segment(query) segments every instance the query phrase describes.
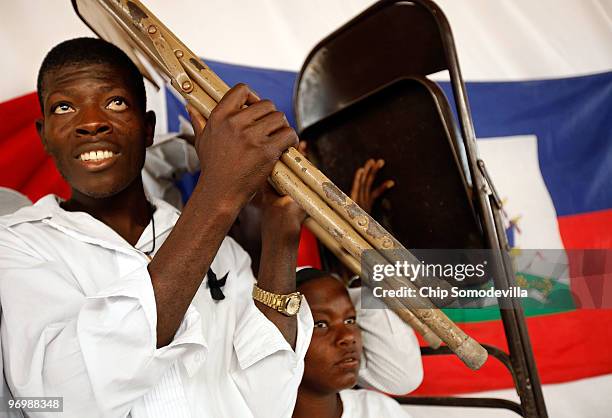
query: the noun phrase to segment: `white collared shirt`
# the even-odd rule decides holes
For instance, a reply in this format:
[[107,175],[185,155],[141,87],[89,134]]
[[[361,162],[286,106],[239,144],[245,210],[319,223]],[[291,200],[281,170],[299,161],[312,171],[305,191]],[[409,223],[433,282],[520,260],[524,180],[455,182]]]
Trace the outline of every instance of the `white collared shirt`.
[[397,401],[381,393],[370,390],[360,389],[362,390],[344,390],[340,392],[340,396],[343,406],[343,412],[340,418],[410,418],[410,416]]
[[[0,297],[2,309],[1,334],[5,373],[14,396],[60,396],[64,398],[64,417],[178,417],[209,418],[290,417],[303,371],[303,360],[312,333],[312,316],[305,300],[298,316],[298,335],[294,352],[276,327],[255,306],[251,297],[253,278],[248,255],[230,237],[224,240],[211,266],[219,278],[229,274],[223,290],[225,300],[214,301],[204,279],[172,342],[166,347],[156,349],[156,304],[144,252],[152,248],[152,224],[147,226],[134,248],[105,224],[82,212],[67,212],[60,208],[55,196],[48,195],[32,206],[0,219]],[[163,201],[155,200],[156,251],[167,238],[180,213]],[[47,415],[28,413],[34,417]]]
[[383,392],[395,395],[404,395],[416,389],[421,383],[423,379],[423,368],[419,344],[413,329],[388,308],[377,308],[365,309],[362,305],[362,293],[360,288],[348,288],[350,297],[357,311],[357,322],[361,331],[363,351],[361,366],[359,372],[358,385],[362,387],[373,388]]
[[[423,377],[423,369],[419,345],[414,330],[389,309],[381,308],[363,309],[361,302],[361,288],[350,288],[348,293],[357,311],[357,322],[361,330],[363,349],[362,361],[358,381],[358,386],[372,388],[394,395],[404,395],[414,390],[421,384]],[[397,401],[386,395],[372,390],[361,389],[357,390],[348,389],[340,392],[340,396],[343,406],[342,418],[411,418]]]

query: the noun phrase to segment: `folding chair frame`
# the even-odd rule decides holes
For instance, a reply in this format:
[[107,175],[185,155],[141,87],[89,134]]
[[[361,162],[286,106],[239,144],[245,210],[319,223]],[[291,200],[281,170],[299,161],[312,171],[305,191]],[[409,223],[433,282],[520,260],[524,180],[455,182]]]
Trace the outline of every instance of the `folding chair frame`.
[[[300,133],[309,126],[305,126],[302,96],[309,87],[304,81],[304,74],[316,52],[337,37],[356,25],[389,7],[410,4],[426,10],[436,22],[444,56],[444,68],[435,68],[439,70],[445,69],[449,71],[451,84],[472,187],[472,200],[478,214],[487,247],[494,251],[494,283],[496,288],[503,290],[516,286],[515,274],[508,255],[509,247],[502,222],[501,211],[502,204],[488,175],[484,161],[477,157],[475,134],[465,87],[459,65],[452,33],[448,22],[441,9],[430,0],[381,0],[322,41],[315,47],[306,60],[298,78],[294,95],[294,107]],[[494,347],[486,346],[489,353],[503,363],[511,373],[521,404],[503,399],[451,397],[400,397],[396,398],[400,403],[407,404],[472,407],[501,408],[511,410],[524,417],[535,418],[544,418],[548,416],[534,359],[523,310],[520,302],[515,299],[502,297],[497,299],[501,308],[501,317],[509,349],[509,354]],[[450,350],[443,347],[437,350],[422,348],[423,355],[442,355],[451,354]],[[309,102],[308,107],[313,108],[317,103]],[[316,71],[325,71],[318,67]],[[425,76],[430,73],[416,75]],[[404,74],[409,77],[414,74]]]

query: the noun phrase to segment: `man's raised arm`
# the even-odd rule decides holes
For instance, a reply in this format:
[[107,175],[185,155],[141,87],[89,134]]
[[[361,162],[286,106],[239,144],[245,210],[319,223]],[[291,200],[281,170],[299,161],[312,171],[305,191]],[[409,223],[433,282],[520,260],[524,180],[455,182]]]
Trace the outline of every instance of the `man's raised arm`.
[[[195,145],[201,164],[201,175],[193,192],[173,230],[148,267],[154,291],[157,310],[157,347],[166,346],[173,338],[223,239],[240,210],[265,183],[267,178],[284,150],[297,144],[297,135],[289,126],[284,115],[269,101],[261,101],[244,85],[237,85],[228,92],[213,111],[208,121],[191,107],[190,112],[196,135]],[[289,339],[294,339],[295,318],[280,318],[280,314],[273,314],[270,318]]]

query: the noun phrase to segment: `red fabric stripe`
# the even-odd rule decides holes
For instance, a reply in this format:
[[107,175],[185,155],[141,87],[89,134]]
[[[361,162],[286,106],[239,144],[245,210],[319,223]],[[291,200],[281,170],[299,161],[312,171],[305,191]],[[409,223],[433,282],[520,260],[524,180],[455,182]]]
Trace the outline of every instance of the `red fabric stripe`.
[[22,191],[24,184],[28,182],[33,173],[41,166],[48,157],[45,153],[33,123],[12,132],[9,137],[3,138],[2,145],[2,152],[0,158],[0,166],[2,170],[2,181],[3,185]]
[[[612,209],[600,211],[564,216],[558,218],[560,232],[565,248],[575,250],[568,253],[570,267],[571,289],[577,306],[584,308],[595,309],[604,308],[608,309],[612,308]],[[609,251],[592,251],[588,249],[603,250]]]
[[19,130],[27,126],[31,126],[35,120],[41,116],[40,105],[39,107],[36,91],[4,102],[0,103],[0,120],[2,120],[2,124],[0,124],[0,146],[3,140],[10,136],[14,132]]
[[54,193],[64,198],[70,197],[70,189],[57,170],[52,160],[45,152],[35,127],[35,120],[41,116],[36,93],[31,93],[0,104],[0,146],[2,150],[0,154],[0,186],[12,188],[24,194],[34,202],[46,194]]
[[298,250],[297,263],[298,266],[310,266],[319,269],[321,268],[321,263],[319,251],[316,237],[306,228],[302,228]]
[[561,236],[565,249],[612,249],[612,209],[609,209],[600,211],[559,217],[558,222]]
[[[609,345],[612,341],[612,310],[579,310],[567,313],[527,318],[527,323],[537,365],[542,383],[559,383],[608,373],[612,373],[612,357],[609,353]],[[423,359],[425,374],[424,382],[414,394],[421,395],[443,395],[509,388],[514,387],[510,374],[500,362],[491,357],[479,371],[471,371],[455,356],[428,356]],[[482,343],[491,345],[507,350],[505,338],[501,321],[483,322],[460,324],[461,328]]]

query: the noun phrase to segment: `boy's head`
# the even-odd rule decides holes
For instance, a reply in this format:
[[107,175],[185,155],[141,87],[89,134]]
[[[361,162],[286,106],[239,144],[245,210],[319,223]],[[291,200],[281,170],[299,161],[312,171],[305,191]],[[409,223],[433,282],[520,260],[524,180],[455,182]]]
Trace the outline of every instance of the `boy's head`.
[[124,70],[125,77],[124,82],[133,90],[141,108],[146,109],[146,94],[143,78],[138,69],[128,56],[121,49],[103,39],[82,37],[65,41],[57,45],[48,52],[43,61],[39,70],[37,81],[37,92],[41,109],[44,114],[44,104],[43,100],[45,83],[45,77],[52,72],[65,67],[80,67],[86,64],[96,64],[109,65]]
[[37,87],[43,117],[37,123],[37,128],[46,151],[52,156],[59,171],[72,187],[73,192],[96,198],[112,196],[127,188],[140,174],[145,159],[145,148],[152,143],[155,123],[154,112],[146,112],[146,97],[143,79],[135,65],[120,49],[103,40],[91,38],[78,38],[61,43],[52,49],[45,58],[39,71]]
[[320,393],[335,393],[341,390],[353,387],[357,382],[362,350],[361,334],[357,321],[355,308],[343,283],[327,272],[309,268],[298,271],[296,276],[298,290],[305,295],[313,315],[315,326],[311,342],[305,358],[305,368],[302,386]]

